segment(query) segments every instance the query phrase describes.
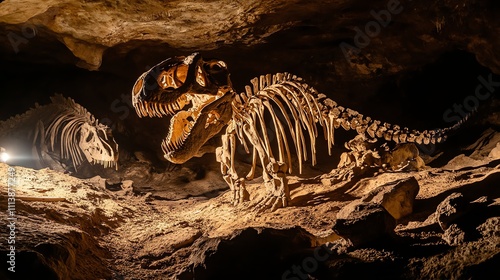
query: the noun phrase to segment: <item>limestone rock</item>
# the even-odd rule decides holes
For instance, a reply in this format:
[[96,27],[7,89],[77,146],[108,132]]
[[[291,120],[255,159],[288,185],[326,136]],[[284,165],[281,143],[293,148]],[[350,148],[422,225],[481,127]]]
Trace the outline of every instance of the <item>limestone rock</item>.
[[420,188],[417,180],[413,176],[408,178],[402,179],[380,186],[363,197],[362,200],[366,202],[370,201],[370,202],[378,204],[385,208],[386,211],[396,220],[400,219],[412,213],[414,202]]
[[444,200],[439,204],[436,210],[436,217],[437,221],[442,229],[445,230],[452,224],[460,217],[465,213],[468,204],[464,197],[461,193],[453,193]]
[[342,237],[351,241],[353,245],[357,246],[371,242],[392,233],[395,226],[395,219],[381,206],[374,203],[363,202],[359,200],[357,200],[343,207],[338,213],[332,229],[337,234]]

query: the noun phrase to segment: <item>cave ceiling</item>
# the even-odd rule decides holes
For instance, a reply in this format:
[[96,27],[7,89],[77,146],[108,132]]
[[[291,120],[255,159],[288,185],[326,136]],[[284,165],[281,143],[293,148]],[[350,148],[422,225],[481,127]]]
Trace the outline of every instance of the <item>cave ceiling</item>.
[[[24,1],[5,0],[0,3],[1,42],[3,55],[36,55],[68,63],[66,53],[44,53],[36,48],[48,42],[59,42],[74,56],[77,66],[97,71],[102,65],[104,56],[109,52],[117,52],[123,54],[144,46],[155,47],[178,52],[241,48],[279,42],[284,47],[302,50],[309,48],[329,48],[332,53],[335,62],[342,59],[334,55],[344,55],[338,46],[343,42],[352,44],[358,30],[371,32],[366,45],[359,46],[363,54],[352,55],[354,60],[363,58],[372,62],[355,68],[361,74],[367,74],[381,68],[388,72],[399,72],[415,55],[438,54],[451,49],[461,49],[475,54],[480,63],[498,72],[498,55],[494,51],[499,42],[494,34],[498,34],[497,13],[499,4],[495,1],[460,0],[450,1],[399,1],[395,0],[371,1],[338,0],[320,1],[166,1],[144,0],[122,1],[76,1],[72,0]],[[378,28],[370,23],[378,19],[380,24]],[[390,18],[385,22],[388,12]]]

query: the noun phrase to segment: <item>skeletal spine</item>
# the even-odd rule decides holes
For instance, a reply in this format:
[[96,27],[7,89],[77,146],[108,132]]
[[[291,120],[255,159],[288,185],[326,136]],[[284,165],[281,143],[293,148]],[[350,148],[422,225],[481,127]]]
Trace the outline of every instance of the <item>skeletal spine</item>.
[[[296,154],[299,161],[299,172],[302,172],[302,160],[308,160],[307,138],[309,140],[312,165],[316,164],[316,155],[315,140],[318,135],[317,123],[323,128],[324,135],[328,143],[329,155],[334,142],[334,130],[341,127],[347,130],[354,130],[368,139],[379,138],[398,143],[404,143],[413,142],[421,144],[437,143],[445,140],[448,133],[458,128],[467,118],[448,128],[422,131],[412,130],[374,120],[351,109],[338,106],[335,102],[308,85],[299,77],[286,73],[273,75],[260,76],[251,80],[252,87],[246,86],[245,91],[236,96],[232,102],[233,116],[222,138],[222,147],[218,149],[217,155],[223,175],[235,195],[236,202],[241,202],[248,199],[244,186],[244,180],[250,180],[254,177],[257,163],[259,159],[263,170],[264,183],[273,185],[271,194],[266,206],[274,209],[287,206],[290,196],[284,171],[292,173],[291,146],[288,142],[288,138],[292,139]],[[251,171],[243,178],[236,172],[234,159],[236,137],[248,153],[252,146],[253,159]],[[273,150],[267,129],[266,114],[271,116],[271,121],[273,126],[278,149],[277,153]]]
[[[264,114],[265,109],[270,114],[274,128],[278,145],[278,156],[280,160],[288,164],[291,172],[290,147],[287,138],[287,132],[291,136],[299,162],[299,170],[302,171],[302,159],[307,161],[308,153],[306,138],[309,139],[311,151],[312,165],[316,163],[315,139],[318,134],[316,125],[318,122],[323,129],[325,137],[328,143],[328,150],[331,155],[331,148],[334,143],[334,130],[341,127],[347,130],[353,129],[359,134],[364,134],[372,138],[380,138],[398,143],[415,142],[419,144],[439,143],[446,139],[446,134],[457,128],[462,122],[458,123],[452,127],[421,132],[374,120],[361,114],[354,110],[340,106],[334,101],[319,93],[297,76],[286,73],[280,73],[273,75],[260,76],[251,80],[252,87],[248,86],[233,102],[234,115],[233,120],[238,127],[245,123],[249,124],[249,120],[255,121],[261,129],[259,136],[266,151],[272,155],[270,142],[268,136]],[[252,136],[246,135],[240,127],[236,132],[238,137],[245,147],[247,145],[245,140]],[[280,116],[285,119],[284,123],[275,112],[275,106],[280,112]]]

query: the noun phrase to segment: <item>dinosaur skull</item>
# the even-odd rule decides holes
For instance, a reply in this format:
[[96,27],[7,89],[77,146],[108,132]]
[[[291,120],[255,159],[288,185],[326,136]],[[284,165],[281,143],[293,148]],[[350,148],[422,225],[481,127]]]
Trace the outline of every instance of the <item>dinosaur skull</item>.
[[80,129],[79,145],[88,162],[95,164],[100,164],[106,167],[117,167],[118,154],[113,151],[118,151],[118,146],[111,134],[111,130],[106,126],[98,123],[94,126],[84,122]]
[[190,55],[168,58],[141,75],[134,85],[132,93],[132,102],[139,116],[159,117],[171,115],[170,125],[168,133],[162,144],[162,148],[165,158],[174,163],[183,163],[195,156],[199,155],[202,147],[207,141],[218,133],[229,121],[232,115],[231,102],[234,95],[226,64],[222,61],[214,59],[204,60],[198,52]]

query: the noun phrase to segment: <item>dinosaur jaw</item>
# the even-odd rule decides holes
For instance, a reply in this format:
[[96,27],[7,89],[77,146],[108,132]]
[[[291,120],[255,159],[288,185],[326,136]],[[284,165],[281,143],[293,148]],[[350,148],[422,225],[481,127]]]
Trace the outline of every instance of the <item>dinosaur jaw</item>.
[[101,165],[105,168],[111,168],[118,169],[118,145],[113,140],[111,144],[109,139],[100,139],[100,145],[91,148],[84,151],[85,156],[87,157],[87,161],[92,164],[97,165]]
[[220,60],[214,59],[204,60],[199,53],[194,53],[188,56],[182,56],[169,58],[156,65],[139,77],[132,90],[132,103],[139,117],[156,117],[171,116],[168,134],[162,143],[162,148],[165,158],[174,163],[182,163],[201,153],[201,148],[207,141],[218,133],[229,121],[232,115],[231,101],[234,95],[226,63]]
[[118,168],[117,161],[98,160],[94,160],[89,163],[96,165],[101,165],[105,168],[111,168],[116,169]]
[[231,102],[234,95],[233,89],[227,85],[219,88],[216,94],[204,94],[188,92],[169,102],[152,101],[148,102],[137,102],[135,106],[137,114],[141,117],[154,117],[171,116],[168,134],[161,145],[165,158],[172,163],[181,164],[198,155],[201,148],[206,142],[218,133],[228,122],[232,114]]
[[148,116],[160,116],[160,117],[172,115],[167,136],[163,141],[161,146],[164,153],[164,157],[171,162],[179,164],[184,162],[197,155],[203,145],[211,138],[216,135],[229,120],[232,113],[230,103],[233,96],[233,89],[227,85],[219,88],[216,94],[204,94],[189,92],[185,93],[173,101],[167,102],[141,102],[136,104],[136,110],[139,116],[143,117]]
[[[79,133],[79,141],[78,146],[88,162],[95,165],[99,164],[106,168],[118,168],[117,164],[119,155],[118,152],[118,145],[112,136],[111,131],[108,127],[95,122],[96,123],[85,123],[81,125]],[[78,156],[74,151],[71,155]]]
[[171,120],[168,134],[162,143],[162,149],[164,153],[164,157],[172,163],[181,164],[194,157],[199,156],[199,152],[204,144],[210,139],[220,132],[220,131],[229,121],[232,115],[232,109],[231,104],[232,98],[232,94],[224,94],[220,98],[212,102],[201,107],[193,107],[186,111],[181,111],[175,114]]

